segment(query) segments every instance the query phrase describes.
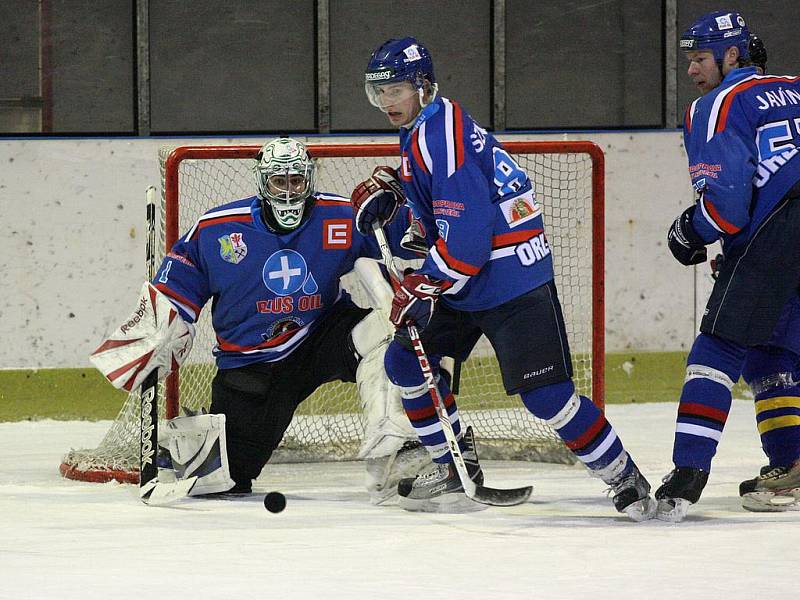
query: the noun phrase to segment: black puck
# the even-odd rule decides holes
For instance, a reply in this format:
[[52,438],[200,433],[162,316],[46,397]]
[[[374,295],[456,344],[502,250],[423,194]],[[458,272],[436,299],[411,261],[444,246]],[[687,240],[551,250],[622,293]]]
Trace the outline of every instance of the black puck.
[[266,494],[264,498],[264,505],[267,510],[272,513],[280,513],[286,508],[286,497],[282,493],[273,491]]

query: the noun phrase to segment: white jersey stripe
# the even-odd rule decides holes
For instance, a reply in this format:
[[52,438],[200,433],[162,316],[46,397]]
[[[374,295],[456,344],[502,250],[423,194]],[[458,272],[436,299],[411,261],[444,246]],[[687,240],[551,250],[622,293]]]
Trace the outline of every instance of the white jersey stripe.
[[426,168],[431,175],[433,172],[433,161],[427,146],[426,135],[426,128],[427,122],[423,122],[418,131],[418,141],[421,155]]
[[245,207],[241,207],[223,210],[207,213],[199,218],[198,220],[183,239],[184,243],[190,241],[201,222],[226,216],[250,214],[252,209],[249,205]]
[[453,106],[449,100],[442,98],[443,104],[445,108],[445,134],[446,148],[447,178],[455,173],[456,167],[456,157],[454,131],[453,127],[454,123]]
[[452,270],[449,267],[441,256],[435,244],[430,250],[429,255],[434,261],[438,269],[448,277],[458,281],[466,281],[471,277]]
[[757,75],[751,75],[736,83],[717,95],[712,106],[707,125],[707,137],[706,141],[710,141],[714,135],[720,110],[724,101],[728,94],[737,88],[743,83],[761,77]]

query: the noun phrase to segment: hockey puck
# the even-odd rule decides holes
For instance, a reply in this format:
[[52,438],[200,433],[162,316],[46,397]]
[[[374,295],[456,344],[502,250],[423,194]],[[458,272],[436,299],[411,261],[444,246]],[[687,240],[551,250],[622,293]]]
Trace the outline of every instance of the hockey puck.
[[272,513],[280,513],[286,508],[286,498],[281,492],[268,492],[264,498],[264,505],[267,510]]

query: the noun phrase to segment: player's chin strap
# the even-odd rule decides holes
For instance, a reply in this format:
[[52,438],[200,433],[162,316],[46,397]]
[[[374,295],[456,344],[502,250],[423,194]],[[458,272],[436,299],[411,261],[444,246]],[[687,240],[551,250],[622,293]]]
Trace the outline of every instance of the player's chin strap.
[[[476,484],[470,477],[446,408],[440,396],[432,369],[416,327],[413,323],[407,323],[408,334],[417,357],[422,374],[430,394],[452,456],[454,460],[454,464],[466,496],[479,503],[498,506],[511,506],[523,503],[529,498],[532,492],[532,486],[512,489],[495,489]],[[384,262],[392,278],[396,281],[400,281],[401,277],[393,258],[385,233],[379,223],[375,222],[373,228]]]

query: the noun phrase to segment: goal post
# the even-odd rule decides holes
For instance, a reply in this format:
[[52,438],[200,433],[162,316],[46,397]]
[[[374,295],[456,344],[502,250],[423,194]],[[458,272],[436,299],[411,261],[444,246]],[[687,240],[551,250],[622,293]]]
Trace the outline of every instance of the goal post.
[[[553,251],[554,266],[573,357],[574,378],[578,392],[590,396],[602,409],[604,401],[604,156],[602,150],[592,142],[506,141],[503,146],[529,175],[544,213],[545,231]],[[256,194],[252,169],[260,146],[252,145],[162,147],[160,158],[162,173],[162,199],[156,215],[159,254],[154,257],[157,264],[182,233],[211,207]],[[483,337],[461,368],[459,411],[466,422],[474,425],[482,457],[493,458],[572,462],[573,458],[552,429],[526,411],[519,398],[505,395],[495,356],[488,341]],[[361,440],[362,423],[354,384],[325,384],[301,405],[272,461],[354,460]],[[98,448],[71,450],[62,460],[61,471],[65,477],[90,481],[138,481],[137,439],[138,395],[133,392]],[[346,196],[380,164],[397,165],[400,153],[398,144],[313,144],[307,146],[317,166],[317,190]],[[200,315],[193,352],[179,371],[169,376],[159,389],[161,417],[176,417],[181,407],[196,410],[210,404],[211,380],[216,371],[211,353],[215,340],[208,305]],[[360,296],[358,280],[346,275],[343,283],[358,304]]]

